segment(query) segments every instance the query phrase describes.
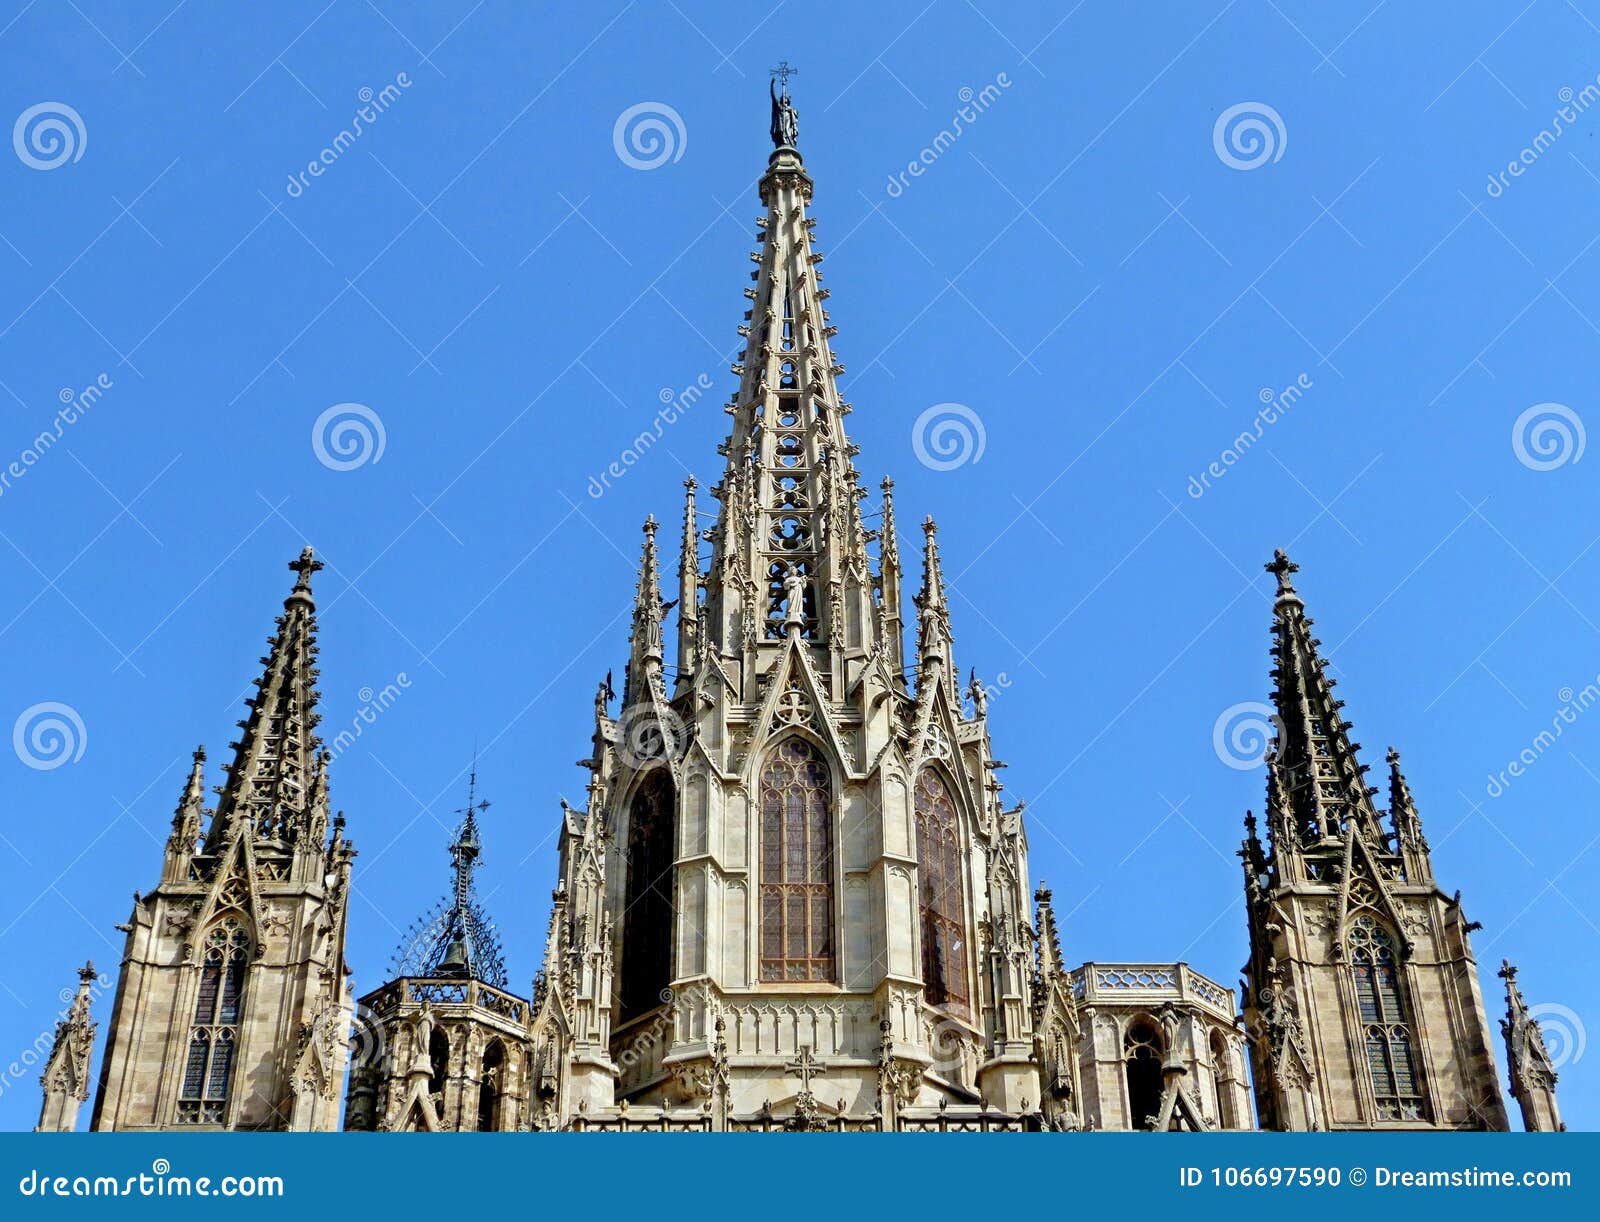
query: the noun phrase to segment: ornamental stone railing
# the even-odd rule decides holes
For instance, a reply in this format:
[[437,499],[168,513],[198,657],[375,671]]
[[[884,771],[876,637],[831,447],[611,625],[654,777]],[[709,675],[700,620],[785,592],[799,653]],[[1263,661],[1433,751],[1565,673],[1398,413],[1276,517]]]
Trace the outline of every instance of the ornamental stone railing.
[[1233,991],[1200,974],[1184,963],[1166,964],[1140,963],[1098,963],[1090,962],[1071,972],[1072,994],[1085,1005],[1124,1004],[1157,1005],[1168,1001],[1197,1003],[1231,1023],[1236,1013]]

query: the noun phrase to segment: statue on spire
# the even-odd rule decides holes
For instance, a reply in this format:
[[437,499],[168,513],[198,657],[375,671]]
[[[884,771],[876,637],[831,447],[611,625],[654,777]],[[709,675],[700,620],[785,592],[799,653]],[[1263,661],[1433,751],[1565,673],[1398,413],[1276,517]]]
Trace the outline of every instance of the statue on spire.
[[774,147],[796,149],[798,137],[798,116],[787,89],[787,79],[798,72],[782,59],[778,67],[770,70],[769,92],[771,97],[771,120],[770,133]]

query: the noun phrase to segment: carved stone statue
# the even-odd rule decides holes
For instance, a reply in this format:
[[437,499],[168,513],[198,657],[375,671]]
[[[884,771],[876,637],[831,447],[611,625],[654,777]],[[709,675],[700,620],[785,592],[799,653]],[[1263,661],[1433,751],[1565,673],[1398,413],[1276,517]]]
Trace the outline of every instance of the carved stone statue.
[[770,133],[774,146],[780,148],[796,148],[798,137],[798,115],[792,104],[791,98],[786,89],[780,95],[775,80],[769,83],[769,90],[771,97],[771,124]]
[[791,568],[784,580],[785,606],[785,626],[804,627],[804,608],[805,578],[798,568]]

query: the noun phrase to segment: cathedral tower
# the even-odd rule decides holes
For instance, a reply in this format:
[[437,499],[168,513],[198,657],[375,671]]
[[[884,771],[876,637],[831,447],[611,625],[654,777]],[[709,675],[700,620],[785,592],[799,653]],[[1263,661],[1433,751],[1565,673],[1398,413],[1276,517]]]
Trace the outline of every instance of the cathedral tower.
[[[1001,802],[981,685],[964,714],[935,523],[924,523],[913,685],[905,680],[900,551],[888,481],[876,529],[870,527],[844,400],[809,209],[814,185],[795,146],[798,122],[787,95],[774,94],[770,165],[763,176],[739,358],[713,526],[701,535],[692,479],[684,507],[677,599],[662,601],[655,519],[646,522],[623,693],[614,717],[609,679],[596,698],[586,810],[563,809],[560,876],[534,1034],[559,1074],[548,1082],[550,1117],[595,1126],[613,1105],[705,1118],[708,1127],[918,1127],[966,1114],[980,1128],[1039,1124],[1043,1086],[1035,1054],[1034,951],[1023,821]],[[677,607],[676,669],[668,666],[662,622]],[[1071,1058],[1066,1056],[1052,1110],[1071,1103]]]
[[501,948],[493,926],[475,895],[474,876],[482,849],[477,818],[490,804],[476,800],[476,771],[474,767],[463,821],[449,847],[452,865],[450,890],[439,904],[414,927],[397,956],[395,978],[359,1001],[345,1127],[349,1130],[410,1131],[514,1131],[527,1128],[528,1002],[508,992]]
[[322,567],[308,547],[289,567],[297,574],[251,698],[215,810],[205,809],[204,751],[199,749],[176,811],[159,884],[148,894],[135,893],[103,1062],[93,1121],[95,1130],[205,1129],[328,1130],[336,1128],[351,1009],[344,956],[346,912],[353,848],[343,837],[343,816],[329,820],[327,757],[316,734],[316,624],[310,577]]
[[1278,579],[1273,631],[1275,738],[1267,757],[1266,846],[1251,815],[1243,851],[1251,951],[1244,984],[1244,1005],[1261,1126],[1270,1129],[1505,1129],[1508,1123],[1496,1080],[1489,1028],[1469,936],[1475,926],[1435,881],[1428,842],[1396,752],[1390,751],[1389,811],[1386,827],[1352,741],[1302,601],[1290,580],[1297,567],[1280,550],[1267,568]]

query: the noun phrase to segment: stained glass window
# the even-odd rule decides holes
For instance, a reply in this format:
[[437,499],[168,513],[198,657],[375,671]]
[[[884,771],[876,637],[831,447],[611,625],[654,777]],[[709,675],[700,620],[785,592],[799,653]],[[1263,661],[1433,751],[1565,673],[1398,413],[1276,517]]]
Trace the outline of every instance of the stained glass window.
[[250,937],[237,921],[229,918],[213,928],[206,939],[187,1057],[180,1092],[176,1120],[186,1124],[223,1122],[238,1036],[238,1025],[251,944]]
[[761,933],[760,980],[767,982],[813,982],[834,980],[832,803],[829,771],[816,750],[804,739],[790,736],[769,753],[760,776],[761,862],[760,901]]
[[1349,946],[1359,1015],[1364,1026],[1366,1059],[1381,1120],[1425,1120],[1425,1101],[1403,994],[1395,937],[1370,916],[1360,914],[1350,923]]
[[670,775],[665,768],[654,769],[643,779],[629,807],[621,989],[621,1016],[626,1019],[659,1006],[671,979],[675,837],[675,801]]
[[966,1013],[970,1000],[967,965],[968,953],[965,929],[964,865],[956,810],[948,788],[937,770],[925,767],[919,775],[914,796],[919,869],[923,975],[926,997],[929,1003]]

